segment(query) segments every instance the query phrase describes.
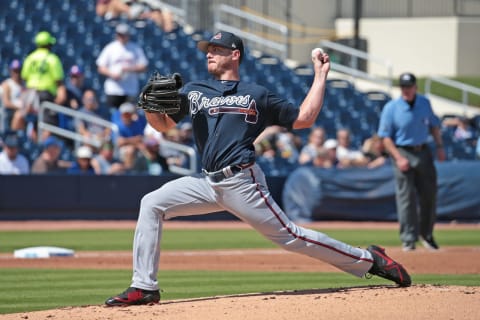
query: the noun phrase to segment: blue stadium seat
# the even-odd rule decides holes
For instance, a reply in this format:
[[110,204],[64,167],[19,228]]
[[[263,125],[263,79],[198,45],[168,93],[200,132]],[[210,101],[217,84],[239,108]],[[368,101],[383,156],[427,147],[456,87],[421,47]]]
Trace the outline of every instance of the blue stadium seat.
[[[32,40],[36,32],[47,29],[58,39],[53,51],[59,55],[66,70],[71,64],[82,63],[89,83],[103,100],[103,77],[97,74],[95,60],[104,46],[114,38],[114,25],[95,14],[95,1],[85,0],[14,0],[0,2],[0,35],[4,44],[0,49],[3,61],[9,61],[14,58],[24,57],[35,48]],[[316,122],[326,129],[328,137],[335,137],[335,130],[343,126],[348,126],[354,134],[354,140],[358,143],[376,130],[380,113],[384,104],[392,98],[385,92],[377,91],[359,92],[350,81],[340,79],[328,79],[323,109]],[[142,79],[155,69],[165,74],[179,71],[184,75],[185,81],[209,78],[206,68],[205,54],[196,49],[197,41],[211,38],[212,32],[199,30],[187,35],[182,27],[168,34],[149,21],[142,28],[134,28],[134,39],[144,47],[150,63],[149,71]],[[265,55],[258,59],[247,48],[241,66],[242,80],[257,82],[298,105],[302,102],[313,80],[313,69],[310,62],[291,70],[284,64],[280,58],[272,55]],[[442,131],[445,143],[451,155],[457,157],[471,157],[472,149],[470,145],[450,146],[456,143],[447,137],[447,133]],[[480,116],[471,120],[473,125],[477,130],[477,137],[480,132]],[[270,168],[273,174],[278,174],[285,167],[276,168]],[[8,77],[8,70],[2,67],[2,77]],[[193,57],[189,62],[182,62],[185,56]],[[300,133],[303,139],[309,130]]]

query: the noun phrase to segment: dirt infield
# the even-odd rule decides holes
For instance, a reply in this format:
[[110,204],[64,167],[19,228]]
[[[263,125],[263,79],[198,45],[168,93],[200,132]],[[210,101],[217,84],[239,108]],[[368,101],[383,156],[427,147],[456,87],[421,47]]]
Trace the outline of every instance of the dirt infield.
[[[304,320],[319,319],[473,319],[480,314],[480,287],[435,286],[415,285],[409,288],[397,288],[393,286],[368,286],[368,282],[359,280],[360,287],[331,290],[331,289],[239,295],[186,300],[164,301],[159,305],[122,308],[109,308],[102,306],[71,307],[37,312],[2,315],[0,319],[120,319],[193,319],[198,320],[209,319],[300,319]],[[296,271],[337,272],[335,268],[312,259],[278,249],[261,250],[172,251],[162,253],[161,270],[215,270]],[[434,253],[421,248],[414,252],[404,253],[397,247],[387,248],[389,254],[404,264],[414,277],[418,274],[480,274],[480,247],[444,247]],[[122,268],[131,269],[131,252],[77,252],[75,258],[28,259],[13,259],[10,254],[0,254],[0,268],[12,267],[45,268]],[[0,222],[0,230],[55,230],[96,228],[100,229],[109,228],[134,229],[135,221],[97,222],[73,221],[60,223],[36,222]],[[236,222],[202,223],[167,222],[164,228],[250,228],[245,224]],[[396,224],[386,223],[343,223],[329,222],[310,225],[321,230],[336,228],[387,228],[396,229]],[[479,224],[460,225],[446,224],[437,228],[471,228],[480,230]]]

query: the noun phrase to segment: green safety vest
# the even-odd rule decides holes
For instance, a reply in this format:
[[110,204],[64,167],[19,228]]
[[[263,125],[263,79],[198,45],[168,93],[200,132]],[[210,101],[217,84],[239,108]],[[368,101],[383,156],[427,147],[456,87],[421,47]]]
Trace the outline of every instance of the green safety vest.
[[58,81],[62,81],[64,77],[64,73],[61,61],[57,55],[44,48],[38,48],[29,55],[26,58],[22,68],[21,75],[26,83],[26,87],[42,91],[48,91],[56,96],[58,84]]

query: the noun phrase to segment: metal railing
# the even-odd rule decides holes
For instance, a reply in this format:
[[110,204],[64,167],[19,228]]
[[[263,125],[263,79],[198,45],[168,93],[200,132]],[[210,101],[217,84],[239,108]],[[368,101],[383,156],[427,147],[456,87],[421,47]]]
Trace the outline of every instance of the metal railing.
[[450,79],[437,76],[426,77],[425,84],[425,94],[435,96],[439,96],[432,93],[432,83],[435,82],[439,83],[445,86],[455,88],[461,92],[461,103],[463,110],[463,115],[466,115],[469,104],[469,95],[471,94],[476,95],[480,97],[480,88],[469,85],[456,81]]
[[[40,104],[40,107],[38,113],[38,140],[41,142],[44,130],[48,131],[58,136],[66,138],[74,141],[76,146],[83,144],[88,144],[98,148],[102,145],[102,141],[81,135],[77,132],[72,131],[44,122],[45,112],[49,110],[53,111],[57,113],[62,113],[75,119],[74,121],[82,120],[107,128],[111,129],[114,136],[118,136],[119,129],[117,125],[111,122],[95,116],[78,111],[46,101],[45,101]],[[169,165],[169,170],[173,173],[184,175],[188,175],[197,172],[197,159],[195,149],[185,145],[168,141],[162,141],[162,146],[184,153],[189,157],[189,167],[186,168],[172,164]],[[118,151],[117,146],[115,146],[115,151]]]
[[[347,74],[353,77],[367,80],[379,84],[387,86],[389,93],[392,88],[393,66],[391,62],[387,59],[377,57],[360,50],[355,49],[348,46],[325,40],[320,42],[320,46],[323,48],[349,55],[352,57],[352,64],[349,66],[333,62],[331,62],[331,68],[336,71]],[[386,71],[384,77],[376,76],[364,71],[358,70],[358,59],[363,59],[371,63],[375,63],[385,68]]]
[[45,130],[57,135],[74,141],[77,147],[80,144],[88,144],[98,148],[102,145],[102,141],[81,135],[80,133],[71,131],[45,122],[44,120],[45,114],[44,116],[45,111],[49,110],[71,116],[75,121],[80,120],[84,120],[103,127],[111,129],[113,134],[118,135],[118,127],[113,123],[98,117],[74,110],[48,101],[45,101],[40,104],[40,108],[38,112],[38,142],[40,143],[43,136],[43,131]]
[[189,167],[187,168],[171,164],[169,166],[169,170],[173,173],[184,175],[190,175],[197,172],[197,167],[198,165],[196,152],[194,148],[181,144],[166,140],[161,141],[161,148],[165,147],[182,152],[189,157]]
[[[246,12],[237,8],[223,4],[221,4],[215,12],[214,21],[215,30],[221,30],[234,33],[244,39],[244,40],[253,42],[256,45],[251,47],[261,47],[270,49],[283,59],[286,59],[288,54],[288,27],[284,25]],[[255,31],[258,28],[264,28],[264,27],[268,28],[279,33],[280,41],[274,41],[256,34]],[[231,22],[227,22],[232,19],[240,19],[248,27],[242,28],[233,27]],[[222,22],[225,18],[226,23]]]

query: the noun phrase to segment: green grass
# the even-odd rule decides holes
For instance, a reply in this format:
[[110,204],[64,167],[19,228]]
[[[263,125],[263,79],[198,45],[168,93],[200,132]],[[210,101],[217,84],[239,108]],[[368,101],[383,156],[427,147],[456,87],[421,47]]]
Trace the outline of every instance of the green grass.
[[[124,270],[56,270],[34,269],[2,269],[2,290],[0,290],[0,314],[50,309],[65,306],[100,305],[110,296],[118,293],[126,289],[132,272]],[[281,272],[232,272],[210,271],[172,271],[164,270],[159,273],[159,279],[162,289],[162,300],[169,300],[252,293],[271,293],[277,291],[308,290],[321,293],[320,289],[381,285],[385,284],[391,285],[390,281],[375,277],[369,280],[359,279],[345,273],[303,273]],[[480,277],[476,275],[413,275],[413,282],[419,284],[430,284],[480,286]]]
[[[106,298],[122,291],[128,286],[132,272],[128,270],[78,270],[18,269],[4,268],[0,270],[2,277],[2,290],[0,290],[0,314],[50,309],[63,306],[94,305],[102,304]],[[362,280],[344,273],[239,272],[199,271],[176,271],[162,270],[159,274],[159,281],[163,290],[162,299],[167,300],[262,292],[321,289],[386,284],[391,285],[390,281],[375,277],[370,280]],[[0,233],[0,251],[6,253],[22,247],[44,245],[65,247],[77,250],[131,250],[133,230],[76,230],[72,231],[7,231]],[[165,230],[162,246],[164,250],[271,248],[276,247],[253,230]],[[398,230],[375,230],[326,230],[327,235],[357,246],[365,246],[371,243],[377,243],[387,246],[399,246]],[[473,229],[461,229],[459,230],[436,230],[437,241],[443,246],[480,246],[480,233]],[[476,275],[413,275],[413,283],[480,286],[480,277]]]
[[[53,246],[64,247],[76,250],[93,250],[97,251],[108,250],[131,250],[134,230],[74,230],[72,231],[1,231],[0,236],[0,252],[8,253],[14,250],[32,246]],[[166,230],[163,236],[162,249],[167,250],[192,250],[262,248],[272,248],[277,247],[264,238],[255,230]],[[365,246],[372,243],[376,243],[386,246],[396,246],[401,244],[396,230],[339,230],[333,229],[323,231],[330,236],[356,246]],[[439,230],[435,231],[436,238],[440,245],[461,246],[480,246],[480,231],[469,229],[462,230]]]
[[[449,86],[446,86],[440,83],[436,82],[431,82],[431,93],[455,101],[462,102],[462,92],[459,90]],[[480,77],[459,77],[457,78],[451,78],[451,80],[457,81],[480,89]],[[480,107],[480,95],[470,94],[468,96],[468,104],[476,107]],[[423,93],[425,92],[425,78],[420,78],[417,80],[418,84],[419,91]],[[398,81],[399,80],[395,79],[393,84],[398,85]]]

